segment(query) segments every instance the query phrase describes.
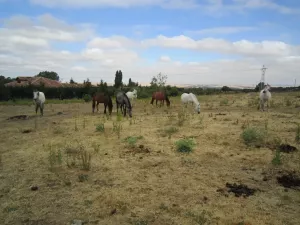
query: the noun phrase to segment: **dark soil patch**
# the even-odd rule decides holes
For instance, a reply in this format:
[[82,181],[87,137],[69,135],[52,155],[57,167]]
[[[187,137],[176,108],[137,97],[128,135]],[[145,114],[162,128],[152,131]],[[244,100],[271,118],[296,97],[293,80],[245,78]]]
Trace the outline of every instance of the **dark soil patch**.
[[13,116],[8,118],[7,120],[18,120],[16,119],[20,120],[24,120],[29,119],[29,116],[27,115],[16,115],[18,116]]
[[228,193],[232,192],[234,193],[236,197],[242,197],[240,196],[247,197],[253,195],[257,190],[258,189],[254,189],[247,187],[248,186],[242,184],[238,185],[235,182],[234,184],[226,183],[226,187],[229,188]]
[[219,113],[214,115],[222,115],[223,116],[227,114],[224,113]]
[[281,176],[277,177],[277,182],[282,186],[286,188],[292,188],[299,187],[300,185],[300,177],[296,175],[296,174],[292,172],[288,172],[288,173]]
[[135,155],[135,154],[140,153],[150,153],[150,149],[141,144],[142,145],[136,146],[131,147],[129,151],[125,152],[127,153],[131,153]]
[[31,129],[25,129],[21,131],[23,132],[21,133],[30,133],[34,131]]
[[281,144],[279,147],[280,152],[290,153],[298,150],[297,149],[297,148],[288,144]]

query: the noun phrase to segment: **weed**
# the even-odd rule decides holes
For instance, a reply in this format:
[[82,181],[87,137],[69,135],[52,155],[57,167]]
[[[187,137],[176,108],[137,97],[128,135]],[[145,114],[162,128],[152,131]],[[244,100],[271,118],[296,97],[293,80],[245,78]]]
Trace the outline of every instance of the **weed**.
[[62,134],[63,133],[63,129],[60,127],[55,127],[53,130],[53,134],[57,135],[58,134]]
[[94,150],[95,153],[99,153],[100,149],[100,144],[94,143],[93,142],[92,146]]
[[74,119],[75,125],[74,130],[77,131],[78,131],[77,122],[77,118],[75,116],[75,121]]
[[180,110],[182,111],[178,112],[177,116],[178,118],[178,125],[181,126],[185,123],[183,122],[186,121],[187,117],[187,116],[184,110]]
[[84,150],[81,152],[82,168],[84,170],[88,170],[86,171],[90,170],[91,166],[91,154],[86,151],[88,150]]
[[96,126],[96,131],[99,132],[104,132],[105,130],[104,123],[101,123]]
[[273,159],[272,158],[272,163],[273,165],[277,166],[282,164],[281,160],[281,156],[280,151],[278,148],[275,153],[275,155]]
[[121,122],[113,122],[113,132],[117,133],[118,139],[120,139],[121,132],[122,128],[122,126]]
[[143,220],[140,219],[136,220],[130,221],[130,224],[135,225],[148,225],[148,221],[147,220]]
[[264,132],[257,128],[253,127],[247,127],[249,128],[245,128],[241,135],[242,139],[243,139],[245,144],[249,146],[252,145],[259,146],[263,145],[265,137],[265,132]]
[[220,106],[227,106],[229,102],[229,100],[227,99],[222,99],[220,102]]
[[138,137],[134,136],[128,136],[128,137],[124,139],[129,145],[129,146],[134,147],[136,143],[138,140],[143,138],[143,136],[136,136]]
[[183,139],[181,139],[175,142],[176,147],[178,152],[187,153],[189,153],[193,151],[193,149],[195,146],[196,145],[193,139],[187,138]]
[[290,99],[286,98],[283,100],[285,101],[285,105],[289,107],[290,106],[292,105],[292,101]]
[[185,213],[187,217],[191,217],[197,225],[206,225],[213,224],[212,222],[213,218],[212,215],[213,217],[212,213],[205,210],[204,209],[201,213],[197,214],[196,214],[192,212]]
[[85,129],[86,125],[86,118],[84,116],[83,121],[83,129]]
[[165,129],[164,130],[164,135],[167,136],[168,136],[169,140],[171,138],[172,134],[176,133],[177,131],[178,133],[178,129],[175,127],[169,127]]
[[88,175],[86,174],[82,174],[78,175],[78,178],[79,182],[83,182],[88,180]]
[[50,147],[48,159],[50,166],[50,170],[53,170],[55,166],[61,166],[62,162],[62,154],[60,149],[56,151],[52,148],[52,145],[50,145]]
[[300,124],[297,124],[296,134],[295,141],[298,143],[300,143]]
[[117,116],[116,120],[119,122],[123,121],[122,120],[122,115],[119,111],[117,114]]

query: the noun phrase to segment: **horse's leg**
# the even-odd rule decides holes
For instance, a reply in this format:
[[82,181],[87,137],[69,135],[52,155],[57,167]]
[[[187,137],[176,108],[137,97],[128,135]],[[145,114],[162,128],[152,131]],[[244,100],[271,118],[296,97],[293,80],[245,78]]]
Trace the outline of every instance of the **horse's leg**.
[[36,113],[36,115],[39,107],[39,106],[37,103],[35,109]]
[[97,112],[99,111],[98,104],[99,106],[99,102],[97,102]]
[[41,104],[40,106],[40,110],[41,116],[43,116],[43,112],[44,104]]
[[107,105],[108,104],[104,103],[104,114],[106,114],[106,109]]

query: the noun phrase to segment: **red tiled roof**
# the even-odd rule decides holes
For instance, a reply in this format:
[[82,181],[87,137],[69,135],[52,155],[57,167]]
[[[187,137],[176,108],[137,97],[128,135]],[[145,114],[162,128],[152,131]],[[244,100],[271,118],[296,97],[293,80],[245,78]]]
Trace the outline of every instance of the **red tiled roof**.
[[31,85],[36,86],[44,85],[46,87],[51,87],[56,88],[64,86],[58,81],[57,81],[42,77],[17,77],[15,81],[5,84],[5,86],[12,87],[18,87]]

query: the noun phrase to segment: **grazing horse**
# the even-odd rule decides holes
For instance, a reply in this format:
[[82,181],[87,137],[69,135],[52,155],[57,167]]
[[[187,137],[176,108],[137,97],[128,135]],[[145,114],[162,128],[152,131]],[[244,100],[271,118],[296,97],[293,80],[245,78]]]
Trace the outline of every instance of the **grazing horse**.
[[129,99],[125,92],[119,91],[121,92],[118,92],[116,96],[117,112],[118,114],[118,109],[120,105],[121,111],[125,117],[126,115],[126,111],[128,111],[129,116],[132,117],[132,107]]
[[265,111],[264,106],[266,101],[267,103],[267,112],[269,108],[269,100],[271,99],[271,95],[270,91],[271,87],[268,83],[267,85],[265,85],[264,89],[260,91],[260,96],[259,94],[260,102],[260,109],[261,111]]
[[156,100],[156,107],[157,105],[157,101],[160,101],[160,107],[162,103],[163,106],[164,105],[164,101],[165,99],[168,107],[170,106],[170,101],[167,95],[163,92],[154,92],[152,96],[152,99],[150,103],[151,104],[153,105],[154,100]]
[[137,99],[137,92],[135,88],[132,92],[128,91],[126,94],[127,96],[130,100],[132,102],[135,100],[133,99]]
[[44,104],[46,100],[45,96],[43,92],[35,91],[33,93],[33,99],[35,103],[35,107],[36,115],[39,107],[40,109],[41,116],[43,116],[43,114]]
[[195,105],[195,111],[199,113],[197,114],[200,114],[200,104],[196,96],[192,93],[183,93],[181,96],[181,102],[186,105],[190,102],[194,103]]
[[92,104],[93,114],[94,112],[96,103],[97,101],[97,113],[98,111],[98,107],[99,103],[104,103],[104,108],[105,106],[104,113],[105,115],[106,113],[106,107],[108,106],[109,111],[109,115],[111,115],[113,106],[112,100],[110,96],[106,94],[99,92],[97,93],[95,93],[92,98]]

